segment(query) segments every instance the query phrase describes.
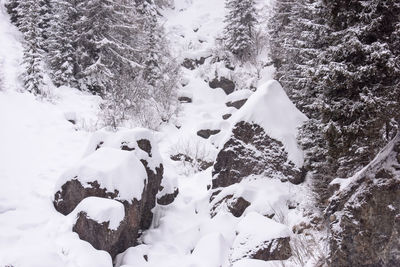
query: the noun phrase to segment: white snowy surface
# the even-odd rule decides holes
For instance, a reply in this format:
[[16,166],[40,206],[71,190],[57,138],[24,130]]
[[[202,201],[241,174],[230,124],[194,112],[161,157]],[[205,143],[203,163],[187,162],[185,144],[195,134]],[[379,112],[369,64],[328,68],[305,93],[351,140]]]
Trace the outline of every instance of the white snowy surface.
[[[106,148],[113,148],[119,150],[123,144],[132,149],[137,158],[146,160],[148,164],[148,167],[154,171],[162,164],[162,160],[160,154],[158,150],[158,146],[155,140],[154,132],[150,130],[142,128],[129,129],[121,128],[116,132],[107,131],[103,129],[98,131],[94,133],[88,145],[86,150],[85,155],[88,155],[96,151],[97,146],[102,142],[101,147]],[[139,148],[138,143],[136,142],[140,140],[148,140],[151,145],[151,156],[146,152]]]
[[288,227],[273,220],[263,216],[258,213],[254,212],[250,212],[238,223],[237,230],[238,234],[233,243],[231,250],[232,251],[231,256],[232,263],[240,259],[249,257],[252,252],[262,249],[265,242],[273,240],[273,239],[289,237],[290,235],[290,231]]
[[280,84],[274,80],[270,80],[258,88],[254,94],[250,97],[246,103],[230,120],[235,124],[236,122],[245,121],[251,123],[255,123],[261,126],[270,137],[281,141],[284,145],[285,149],[288,153],[288,158],[300,168],[303,164],[304,158],[302,150],[298,147],[296,139],[299,125],[300,127],[308,118],[298,110],[288,97]]
[[22,36],[14,26],[10,23],[8,14],[4,5],[5,0],[0,0],[0,68],[0,74],[3,80],[2,82],[5,90],[10,90],[15,91],[20,89],[21,82],[18,76],[22,73],[21,69],[23,48],[21,42]]
[[[70,216],[64,216],[55,211],[52,202],[57,179],[67,170],[77,173],[82,171],[94,174],[113,173],[118,164],[125,166],[125,155],[116,152],[119,163],[114,160],[107,161],[104,151],[118,150],[123,140],[135,147],[137,139],[143,137],[158,145],[160,158],[157,158],[157,146],[152,146],[153,168],[161,161],[164,165],[163,187],[170,192],[178,186],[179,194],[174,203],[167,206],[156,206],[152,228],[142,234],[141,240],[144,244],[129,249],[117,258],[116,266],[133,267],[231,267],[228,254],[236,238],[237,227],[242,218],[254,212],[264,215],[269,214],[274,210],[281,211],[286,216],[290,227],[301,220],[301,215],[287,208],[287,202],[300,192],[277,181],[247,181],[226,190],[242,196],[253,202],[240,219],[222,209],[214,218],[210,217],[210,192],[206,189],[211,183],[212,168],[196,173],[182,172],[176,162],[170,161],[171,152],[178,148],[190,151],[191,155],[202,154],[208,159],[214,160],[220,148],[220,141],[230,130],[234,123],[231,119],[223,122],[222,115],[236,110],[225,106],[226,95],[222,89],[210,89],[207,80],[216,73],[228,77],[236,75],[239,81],[237,90],[249,89],[249,85],[257,85],[250,73],[255,70],[245,66],[233,74],[221,64],[212,64],[208,58],[205,64],[192,71],[182,69],[186,86],[182,89],[183,95],[191,96],[194,102],[182,105],[181,111],[174,122],[167,125],[158,133],[137,129],[120,129],[116,134],[101,130],[92,135],[89,131],[97,131],[100,98],[64,86],[53,91],[51,103],[39,101],[31,95],[14,92],[21,89],[19,77],[22,51],[18,32],[6,21],[3,8],[0,17],[0,56],[7,67],[7,92],[0,94],[0,266],[31,267],[63,266],[74,267],[113,267],[110,255],[103,251],[98,251],[72,231],[72,221]],[[224,0],[175,0],[175,9],[164,10],[166,28],[177,59],[207,57],[215,48],[215,39],[222,31],[224,14]],[[196,135],[199,125],[220,128],[221,133],[206,140]],[[255,260],[242,260],[234,263],[234,267],[263,267],[276,265]],[[89,208],[91,213],[99,215],[99,221],[120,218],[121,214],[113,215],[96,206],[96,211]],[[273,67],[267,67],[261,70],[260,85],[272,79]],[[139,149],[126,153],[135,157],[140,159],[149,155]],[[105,177],[104,182],[109,189],[123,185]],[[76,114],[77,125],[69,123],[67,114]],[[254,97],[255,93],[249,98],[257,99],[254,104],[270,103],[266,99]],[[289,127],[282,129],[270,129],[280,132],[293,134],[294,130]],[[269,95],[275,99],[284,99],[277,94],[264,94],[259,91],[258,95]],[[95,152],[99,140],[104,141],[103,148]],[[291,112],[289,104],[288,109],[276,111]],[[133,195],[139,192],[124,192]]]
[[114,192],[116,189],[119,193],[116,199],[129,201],[133,201],[133,199],[140,200],[147,180],[147,176],[146,171],[143,165],[134,153],[112,148],[102,147],[97,150],[83,159],[76,165],[62,174],[56,185],[56,191],[58,191],[67,181],[75,179],[81,182],[84,187],[89,186],[91,182],[97,181],[101,188],[105,188],[109,192]]
[[101,224],[105,222],[109,222],[108,228],[111,230],[117,230],[120,224],[125,216],[125,210],[123,204],[115,200],[96,197],[87,197],[80,202],[77,206],[68,216],[75,221],[75,220],[80,212],[84,212],[87,214],[87,218],[89,218]]
[[233,94],[228,95],[225,101],[226,102],[233,102],[245,99],[248,99],[254,92],[248,89],[242,89],[244,90],[239,90],[232,93]]

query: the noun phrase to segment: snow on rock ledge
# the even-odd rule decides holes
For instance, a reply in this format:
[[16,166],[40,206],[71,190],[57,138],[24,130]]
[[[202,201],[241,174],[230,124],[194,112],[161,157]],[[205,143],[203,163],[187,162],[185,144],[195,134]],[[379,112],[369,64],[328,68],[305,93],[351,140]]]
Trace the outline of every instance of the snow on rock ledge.
[[303,153],[299,148],[296,140],[298,129],[308,118],[298,110],[288,97],[279,82],[271,80],[259,87],[254,94],[250,96],[246,103],[232,118],[232,120],[235,124],[242,121],[252,124],[256,124],[262,127],[268,136],[281,142],[282,142],[288,154],[288,159],[294,163],[297,167],[301,167],[303,164]]
[[117,201],[113,200],[96,197],[88,197],[81,201],[71,214],[68,216],[75,218],[82,212],[86,213],[86,217],[95,221],[100,224],[108,222],[108,229],[113,230],[117,230],[125,216],[125,212],[123,204]]
[[118,150],[110,148],[100,148],[92,154],[85,158],[76,166],[65,172],[60,178],[57,183],[56,188],[60,188],[69,181],[74,180],[78,181],[86,188],[93,186],[94,183],[98,183],[99,189],[117,195],[113,198],[123,201],[131,202],[134,199],[141,200],[144,187],[147,182],[147,176],[145,168],[138,158],[133,154],[126,151]]
[[214,164],[213,175],[212,188],[226,187],[239,182],[244,178],[251,175],[263,175],[269,178],[276,178],[282,181],[289,181],[294,184],[301,184],[304,180],[305,172],[302,168],[303,162],[303,153],[296,143],[297,129],[307,118],[291,102],[277,81],[270,81],[263,85],[247,100],[246,104],[229,119],[233,126],[220,151]]
[[257,259],[266,261],[275,260],[287,260],[291,255],[291,249],[289,244],[290,238],[290,230],[284,225],[276,222],[255,212],[251,212],[244,217],[238,224],[237,229],[238,234],[234,241],[230,258],[231,262],[234,262],[244,258]]

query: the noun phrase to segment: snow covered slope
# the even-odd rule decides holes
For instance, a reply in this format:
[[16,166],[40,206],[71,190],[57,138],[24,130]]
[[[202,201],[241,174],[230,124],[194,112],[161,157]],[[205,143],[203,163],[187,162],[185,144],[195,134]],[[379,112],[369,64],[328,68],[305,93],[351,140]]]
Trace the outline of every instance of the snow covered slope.
[[[37,100],[32,95],[18,92],[21,88],[19,79],[22,50],[18,33],[9,22],[2,6],[0,20],[0,63],[4,66],[6,91],[0,93],[0,266],[31,267],[55,266],[82,267],[112,267],[111,257],[105,251],[97,251],[88,243],[80,240],[72,230],[72,216],[63,216],[56,212],[52,204],[54,189],[58,179],[64,171],[79,164],[92,135],[91,131],[95,129],[100,99],[70,88],[60,88],[54,92],[51,103]],[[221,141],[230,130],[237,119],[249,113],[225,106],[227,101],[236,100],[236,96],[228,97],[222,89],[212,89],[206,80],[218,70],[222,74],[230,74],[226,69],[205,59],[205,64],[193,70],[183,69],[184,80],[181,94],[192,98],[192,103],[184,103],[176,121],[166,126],[156,135],[165,169],[165,176],[178,179],[179,194],[173,204],[156,207],[152,228],[141,236],[141,245],[129,249],[117,258],[115,266],[134,267],[210,267],[231,266],[230,258],[231,248],[235,243],[236,233],[246,222],[224,210],[210,218],[210,192],[207,188],[211,183],[211,168],[198,172],[170,159],[174,152],[187,151],[208,161],[213,161],[221,147]],[[222,31],[225,12],[223,0],[176,0],[174,9],[164,9],[165,23],[177,60],[206,58],[212,54],[216,46],[215,39]],[[281,208],[287,212],[288,201],[302,201],[300,189],[295,190],[291,184],[273,180],[263,180],[254,177],[226,190],[234,194],[239,193],[253,202],[243,216],[255,212],[264,215]],[[105,209],[91,209],[92,216],[101,222],[110,219],[113,225],[117,224],[122,210],[111,202],[104,205]],[[293,129],[304,117],[293,111],[295,117],[291,128],[271,129],[277,139],[287,133],[293,134]],[[280,263],[246,259],[236,261],[233,266],[273,266]],[[286,223],[290,229],[302,218],[296,209],[287,214]],[[197,131],[204,129],[220,130],[218,134],[205,139],[197,135]],[[261,83],[271,80],[272,68],[264,68],[262,72]],[[246,93],[238,95],[247,97],[253,93],[247,88],[236,88]],[[270,220],[259,220],[259,227],[272,225]],[[264,231],[265,236],[280,236],[281,228],[279,233]],[[236,114],[229,121],[221,118],[228,113]],[[83,203],[80,209],[87,210],[92,203]],[[247,106],[261,99],[256,94]],[[268,97],[268,92],[261,90],[258,94]],[[71,118],[76,120],[76,126],[69,122]]]

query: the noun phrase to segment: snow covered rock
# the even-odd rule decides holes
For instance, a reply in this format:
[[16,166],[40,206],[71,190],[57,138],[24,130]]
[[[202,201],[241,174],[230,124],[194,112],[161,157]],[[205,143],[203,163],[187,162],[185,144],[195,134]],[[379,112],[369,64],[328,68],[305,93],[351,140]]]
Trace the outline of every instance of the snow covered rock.
[[298,148],[296,140],[297,128],[307,119],[290,101],[278,82],[272,81],[262,86],[250,97],[246,103],[231,119],[234,125],[230,136],[219,153],[214,165],[213,174],[212,188],[225,187],[239,182],[245,177],[252,175],[258,175],[262,174],[271,178],[277,178],[283,181],[289,181],[295,184],[298,184],[304,181],[305,174],[301,167],[303,163],[303,152]]
[[217,78],[217,77],[210,81],[209,84],[210,88],[214,89],[219,88],[223,89],[226,94],[228,95],[234,92],[236,86],[234,82],[224,77]]
[[[133,153],[112,148],[100,148],[85,158],[76,166],[65,172],[60,178],[57,186],[58,190],[55,195],[54,204],[56,210],[65,215],[70,214],[78,217],[73,229],[81,238],[92,244],[95,248],[105,250],[113,257],[122,252],[129,247],[135,245],[139,230],[142,229],[143,220],[152,215],[146,213],[146,199],[149,195],[147,189],[148,179],[145,168],[138,158]],[[112,222],[117,218],[119,222],[122,213],[124,222],[119,225]],[[109,217],[109,223],[104,223],[103,217],[109,213],[113,218]],[[123,212],[120,211],[123,206]]]
[[182,64],[182,66],[186,68],[186,69],[193,70],[197,68],[199,66],[204,64],[205,63],[206,57],[201,57],[198,59],[185,58]]
[[80,212],[74,228],[81,238],[88,241],[96,248],[103,249],[107,251],[114,257],[129,247],[134,246],[140,230],[148,229],[151,225],[153,216],[152,209],[155,207],[159,191],[163,191],[161,204],[171,202],[177,194],[174,190],[165,190],[173,188],[168,181],[163,181],[163,164],[156,144],[150,131],[143,129],[123,130],[116,133],[101,131],[94,134],[86,153],[86,157],[82,159],[80,163],[63,174],[57,183],[54,204],[56,210],[65,215],[69,214],[89,197],[97,197],[117,201],[123,205],[125,216],[120,226],[116,229],[109,229],[109,225],[99,223],[87,212]]
[[290,242],[290,230],[285,225],[278,223],[255,212],[251,212],[244,217],[238,224],[237,229],[238,234],[234,241],[231,251],[230,259],[232,263],[245,258],[262,260],[266,261],[279,260],[286,260],[291,257],[292,254],[289,242]]
[[56,209],[61,213],[65,215],[70,213],[84,198],[92,196],[115,199],[124,202],[131,203],[134,199],[141,200],[147,181],[147,175],[144,166],[134,154],[124,151],[108,148],[100,148],[92,154],[85,158],[76,166],[66,171],[59,179],[56,187],[58,190],[55,195],[54,204]]
[[246,103],[248,98],[253,94],[253,91],[246,89],[248,90],[242,90],[236,91],[229,95],[226,100],[226,106],[229,107],[233,107],[237,109],[239,109]]
[[[146,187],[144,202],[145,200],[144,209],[144,216],[142,219],[142,228],[146,229],[150,227],[153,215],[151,211],[155,206],[157,193],[163,189],[161,185],[163,178],[164,169],[159,151],[153,135],[153,132],[147,129],[139,128],[129,130],[121,130],[115,133],[112,133],[104,131],[99,131],[95,133],[88,147],[86,154],[89,154],[101,147],[109,147],[126,151],[129,151],[136,155],[145,168],[148,177]],[[164,181],[163,184],[168,183],[168,181]]]
[[241,196],[237,197],[231,194],[226,196],[213,205],[213,207],[211,211],[211,216],[214,217],[218,212],[221,208],[222,205],[225,205],[226,207],[233,216],[238,217],[242,216],[242,215],[247,208],[252,204]]
[[334,182],[339,183],[340,188],[331,199],[326,214],[330,221],[331,234],[330,239],[331,266],[400,266],[400,134],[398,134],[377,156],[371,163],[350,179],[338,179]]
[[288,159],[287,153],[284,149],[283,144],[277,140],[270,138],[260,126],[256,124],[250,124],[246,122],[239,122],[234,128],[230,138],[219,153],[213,168],[213,173],[212,188],[226,187],[239,182],[244,178],[250,175],[257,175],[262,174],[271,178],[276,178],[284,181],[288,180],[295,184],[301,183],[304,179],[304,173],[291,162]]
[[202,129],[197,132],[197,135],[205,139],[208,139],[210,136],[215,135],[221,132],[221,130],[217,129]]
[[80,203],[70,215],[75,221],[73,228],[73,231],[79,235],[80,239],[85,240],[92,244],[96,249],[108,251],[114,258],[119,252],[123,251],[126,247],[131,245],[128,237],[132,237],[130,232],[126,231],[128,222],[125,213],[125,209],[123,204],[117,201],[113,200],[95,197],[88,197],[81,201]]

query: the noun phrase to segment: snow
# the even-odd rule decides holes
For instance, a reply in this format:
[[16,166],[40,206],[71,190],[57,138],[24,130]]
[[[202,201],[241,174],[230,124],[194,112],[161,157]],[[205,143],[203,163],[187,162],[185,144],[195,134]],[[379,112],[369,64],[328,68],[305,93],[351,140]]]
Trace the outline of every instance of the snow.
[[74,167],[68,170],[62,174],[56,185],[56,192],[60,189],[63,184],[70,180],[75,179],[79,181],[85,186],[89,186],[91,182],[97,181],[101,188],[105,188],[110,192],[119,191],[117,199],[121,200],[125,200],[129,202],[134,199],[141,200],[142,193],[147,180],[147,176],[146,171],[143,165],[134,153],[112,148],[102,147],[97,150],[82,160]]
[[248,99],[254,92],[248,89],[243,89],[245,90],[240,90],[236,91],[229,95],[227,97],[225,101],[226,102],[233,102],[245,99]]
[[298,147],[296,139],[299,125],[300,127],[308,118],[298,110],[288,97],[280,84],[274,80],[270,80],[258,88],[255,93],[251,96],[243,107],[230,119],[234,124],[241,121],[245,121],[251,123],[255,123],[261,126],[270,137],[281,141],[284,145],[285,149],[288,153],[288,157],[297,167],[301,167],[303,164],[304,158],[302,150]]
[[[22,90],[18,76],[21,72],[22,50],[19,33],[7,22],[3,8],[0,14],[0,60],[6,68],[6,92],[0,92],[0,229],[0,266],[11,265],[21,267],[58,266],[79,267],[113,267],[112,259],[106,252],[97,250],[72,232],[72,226],[77,212],[82,209],[99,222],[110,221],[110,227],[116,227],[122,216],[121,204],[112,200],[84,199],[72,214],[64,216],[56,212],[52,203],[55,184],[57,189],[63,182],[76,176],[84,183],[95,180],[110,191],[116,189],[120,191],[119,199],[140,198],[146,176],[140,159],[145,159],[153,170],[162,162],[164,166],[163,195],[179,188],[179,195],[171,205],[155,207],[152,228],[144,232],[139,241],[143,244],[129,249],[117,257],[115,266],[134,267],[230,267],[229,258],[230,249],[238,239],[237,231],[253,233],[243,225],[249,219],[252,224],[275,225],[269,220],[261,220],[260,216],[270,214],[274,211],[282,211],[287,218],[289,227],[303,219],[298,211],[288,210],[287,201],[297,199],[300,189],[293,189],[290,184],[263,178],[244,181],[221,192],[221,197],[229,193],[244,197],[252,202],[241,218],[237,218],[225,210],[220,210],[216,216],[210,218],[210,209],[214,203],[209,203],[211,192],[207,189],[212,179],[212,168],[196,173],[181,172],[177,163],[170,160],[171,151],[178,147],[188,147],[192,156],[202,150],[207,160],[214,160],[220,148],[222,138],[229,133],[235,122],[232,118],[243,116],[273,125],[263,125],[269,134],[278,136],[288,149],[295,132],[295,124],[290,127],[288,120],[296,114],[303,119],[287,102],[284,94],[276,89],[262,89],[272,77],[273,67],[261,68],[260,87],[256,93],[249,92],[250,85],[258,86],[254,78],[254,68],[244,66],[232,72],[226,68],[222,62],[212,64],[208,58],[205,64],[194,70],[182,70],[186,85],[181,91],[181,96],[191,96],[193,103],[183,105],[175,120],[156,133],[145,129],[119,129],[115,133],[97,129],[100,98],[68,87],[54,88],[50,102],[40,101],[30,94],[15,92]],[[177,60],[207,56],[216,51],[215,39],[222,32],[225,0],[175,0],[175,9],[164,9],[165,23]],[[236,76],[238,80],[237,92],[228,97],[222,89],[211,89],[207,82],[216,72],[226,77]],[[247,94],[251,97],[246,105],[254,105],[260,112],[253,112],[251,107],[246,108],[247,112],[226,107],[226,99],[240,98]],[[221,133],[206,140],[196,135],[199,126],[221,129]],[[270,263],[247,259],[234,262],[235,267],[274,266]],[[148,139],[152,145],[152,156],[138,148],[136,142],[141,139]],[[275,236],[285,231],[276,226],[277,233],[261,229],[261,236]],[[122,141],[135,150],[130,152],[120,150]],[[223,121],[221,116],[228,113],[235,114],[231,119]],[[71,118],[76,118],[76,125],[67,122]],[[104,142],[101,149],[95,150],[100,141]],[[257,233],[252,242],[260,241]],[[287,106],[281,109],[276,101]]]
[[[100,147],[107,148],[113,148],[117,150],[121,149],[121,145],[127,145],[129,148],[134,149],[133,152],[139,159],[145,159],[147,162],[150,169],[154,171],[162,164],[162,160],[160,154],[158,150],[158,146],[155,141],[155,137],[152,131],[147,129],[141,128],[129,129],[121,128],[116,132],[111,132],[103,129],[98,131],[94,133],[88,145],[86,150],[85,155],[88,155],[94,152],[99,144],[102,143]],[[148,140],[151,145],[151,156],[147,155],[149,154],[138,147],[137,140]]]
[[89,218],[101,224],[105,222],[109,222],[108,228],[111,230],[117,230],[120,224],[125,216],[125,210],[123,204],[115,200],[96,197],[87,197],[80,202],[77,206],[68,216],[72,218],[72,219],[76,219],[78,214],[81,212],[85,212],[87,214],[87,218]]
[[259,249],[261,249],[264,243],[273,239],[289,237],[290,235],[290,231],[288,227],[273,220],[263,216],[258,213],[254,212],[250,212],[240,221],[237,227],[237,232],[239,233],[234,242],[232,246],[232,250],[231,257],[232,262],[236,261],[242,258],[248,257],[251,252],[255,252]]
[[19,80],[19,76],[22,72],[21,69],[23,48],[21,43],[22,37],[16,28],[9,21],[9,17],[6,10],[5,5],[5,0],[0,0],[0,67],[0,75],[4,80],[2,81],[5,90],[15,91],[20,89],[21,81]]

